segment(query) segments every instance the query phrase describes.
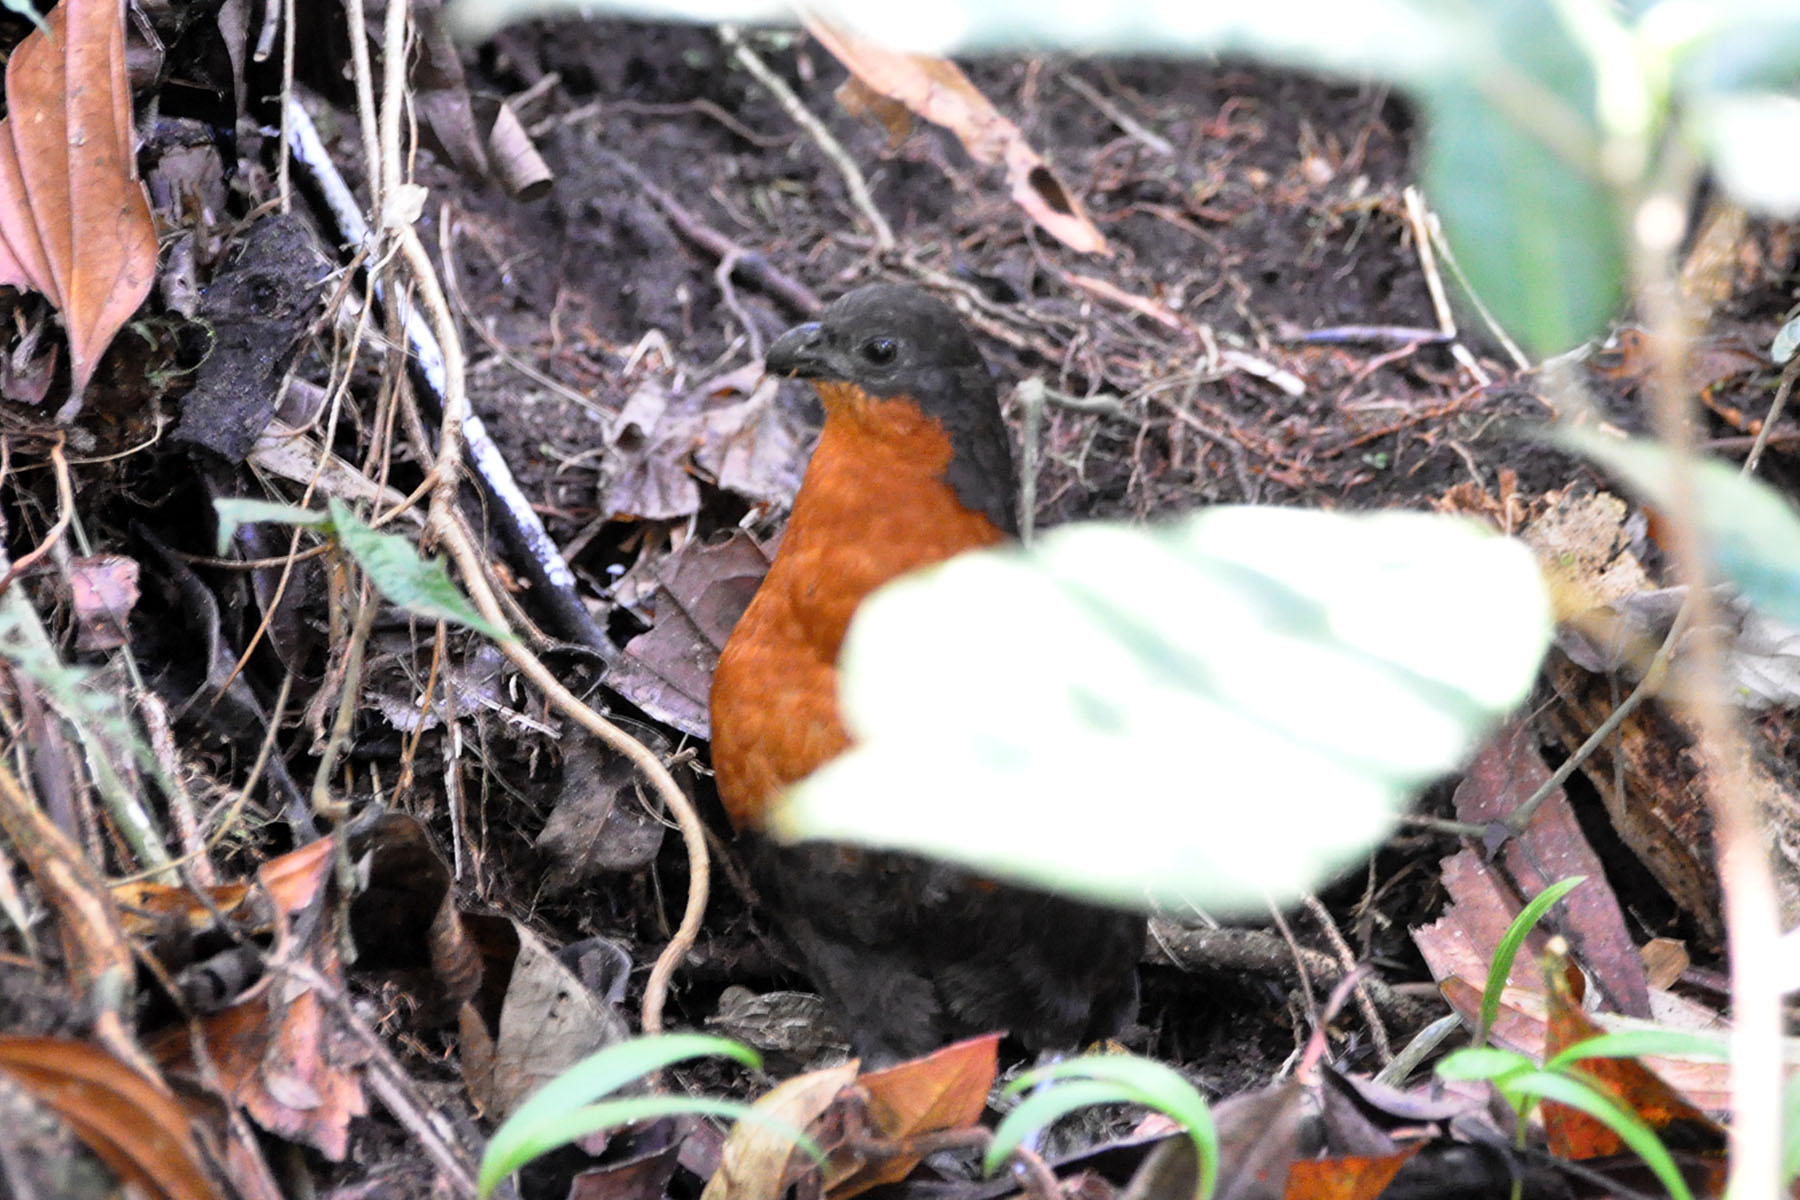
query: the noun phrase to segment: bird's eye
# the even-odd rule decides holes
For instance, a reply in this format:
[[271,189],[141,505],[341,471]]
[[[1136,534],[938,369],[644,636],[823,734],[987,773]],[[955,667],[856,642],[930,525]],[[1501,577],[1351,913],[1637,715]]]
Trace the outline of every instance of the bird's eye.
[[892,338],[877,338],[864,343],[861,349],[862,356],[873,365],[884,366],[894,361],[897,353],[897,344]]

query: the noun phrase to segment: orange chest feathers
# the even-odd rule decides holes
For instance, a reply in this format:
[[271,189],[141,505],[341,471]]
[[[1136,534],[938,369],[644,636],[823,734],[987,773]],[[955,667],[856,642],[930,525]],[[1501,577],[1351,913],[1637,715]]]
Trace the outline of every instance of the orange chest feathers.
[[837,710],[836,661],[846,629],[857,607],[870,592],[907,571],[941,562],[965,550],[1000,543],[1006,535],[987,518],[964,507],[942,477],[953,452],[944,430],[906,399],[878,400],[845,385],[819,384],[827,412],[826,425],[805,476],[777,557],[754,599],[728,640],[715,672],[711,696],[713,761],[720,795],[735,828],[756,827],[763,810],[779,793],[843,750],[849,742]]

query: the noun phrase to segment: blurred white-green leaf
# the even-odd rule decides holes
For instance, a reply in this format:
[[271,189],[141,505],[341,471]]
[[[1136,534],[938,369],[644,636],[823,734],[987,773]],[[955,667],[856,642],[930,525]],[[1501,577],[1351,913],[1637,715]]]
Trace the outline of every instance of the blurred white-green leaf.
[[798,788],[778,817],[781,832],[911,849],[1120,904],[1190,900],[1222,908],[1254,906],[1308,889],[1384,835],[1395,811],[1425,782],[1460,765],[1489,724],[1523,698],[1548,639],[1550,615],[1542,583],[1529,551],[1466,520],[1418,514],[1349,516],[1275,508],[1217,508],[1159,528],[1098,524],[1063,527],[1032,546],[974,553],[882,589],[861,608],[844,647],[841,703],[858,745]]

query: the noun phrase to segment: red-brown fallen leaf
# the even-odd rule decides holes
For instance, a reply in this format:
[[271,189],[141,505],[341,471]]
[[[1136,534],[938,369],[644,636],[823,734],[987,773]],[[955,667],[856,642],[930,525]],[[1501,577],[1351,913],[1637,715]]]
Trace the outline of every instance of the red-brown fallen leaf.
[[1415,1146],[1403,1152],[1379,1156],[1349,1156],[1330,1159],[1294,1162],[1289,1174],[1284,1200],[1375,1200],[1419,1147]]
[[204,1170],[186,1110],[166,1091],[98,1046],[72,1040],[40,1037],[0,1036],[0,1070],[61,1116],[89,1148],[121,1178],[164,1200],[212,1200],[222,1194]]
[[[1573,947],[1576,959],[1595,977],[1607,1010],[1647,1019],[1651,1015],[1644,966],[1627,930],[1622,910],[1607,880],[1599,858],[1586,839],[1564,791],[1558,788],[1538,807],[1525,829],[1502,848],[1501,859],[1513,887],[1529,898],[1562,878],[1581,874],[1587,881],[1558,903],[1542,926],[1559,932]],[[1536,737],[1522,720],[1515,720],[1487,739],[1454,792],[1457,819],[1478,824],[1504,820],[1551,775],[1538,750]]]
[[[1724,1145],[1724,1131],[1642,1062],[1625,1058],[1588,1058],[1574,1063],[1606,1093],[1642,1118],[1670,1144],[1692,1149]],[[1543,1104],[1543,1119],[1549,1147],[1558,1157],[1579,1160],[1620,1153],[1626,1149],[1622,1140],[1605,1125],[1582,1112],[1548,1100]],[[1548,998],[1546,1055],[1553,1055],[1604,1031],[1581,1010],[1566,978],[1567,959],[1551,958],[1545,964]],[[1672,1130],[1680,1136],[1666,1137]]]
[[[154,279],[158,247],[147,196],[135,173],[130,97],[124,69],[124,7],[115,0],[66,0],[46,17],[51,36],[35,29],[15,49],[6,67],[7,122],[27,200],[55,290],[51,295],[63,314],[70,345],[72,399],[58,417],[69,418],[104,349],[145,298]],[[23,266],[29,255],[8,226],[8,241]]]
[[[880,1137],[895,1143],[923,1134],[973,1126],[982,1114],[997,1071],[998,1033],[957,1042],[927,1056],[861,1076],[858,1082],[866,1091],[869,1120]],[[906,1154],[859,1165],[844,1175],[832,1174],[828,1187],[833,1200],[844,1200],[877,1186],[905,1178],[924,1155]]]
[[[283,1137],[312,1146],[334,1162],[347,1153],[349,1120],[368,1111],[358,1072],[367,1051],[344,1030],[317,990],[302,981],[310,974],[332,987],[341,986],[342,970],[336,954],[337,924],[329,912],[312,925],[311,937],[304,943],[295,940],[289,919],[274,922],[275,943],[266,973],[231,1005],[206,1017],[200,1024],[215,1072],[196,1076],[202,1082],[217,1078],[225,1098],[240,1104],[260,1126]],[[284,918],[292,917],[301,906],[323,903],[323,888],[332,864],[331,839],[323,839],[266,864],[257,878]],[[167,1074],[189,1073],[193,1056],[187,1024],[171,1027],[146,1047]],[[311,971],[304,973],[292,969],[303,962]]]
[[0,118],[0,240],[4,240],[9,257],[18,268],[19,278],[14,278],[10,272],[4,281],[14,286],[35,289],[57,307],[61,307],[61,295],[51,270],[41,237],[35,224],[18,155],[13,142],[10,119]]
[[[828,26],[813,18],[804,18],[806,29],[872,93],[896,101],[921,117],[955,132],[972,158],[987,165],[1004,165],[1012,199],[1046,231],[1076,251],[1106,255],[1111,253],[1104,235],[1093,225],[1074,196],[1029,145],[1016,125],[998,112],[954,63],[947,60],[893,51]],[[892,133],[891,115],[884,120]]]
[[[205,903],[187,887],[141,881],[116,885],[111,892],[121,908],[126,932],[137,937],[154,934],[170,922],[178,921],[195,931],[211,927],[221,915],[230,918],[240,917],[239,909],[256,895],[247,883],[231,883],[207,887]],[[273,919],[290,917],[312,903],[326,879],[334,841],[326,837],[267,862],[258,870],[257,881],[270,903],[258,910],[256,923],[237,928],[237,936],[268,933],[273,926]]]

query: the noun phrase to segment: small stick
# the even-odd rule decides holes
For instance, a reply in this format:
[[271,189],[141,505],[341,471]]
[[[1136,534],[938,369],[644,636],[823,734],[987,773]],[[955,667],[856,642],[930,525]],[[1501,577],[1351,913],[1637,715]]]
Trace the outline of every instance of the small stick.
[[734,59],[771,93],[795,121],[811,136],[842,176],[852,201],[872,230],[879,249],[884,252],[893,250],[896,242],[892,229],[876,207],[863,175],[845,149],[798,97],[744,42],[735,26],[721,25],[717,28],[721,40],[732,52]]

